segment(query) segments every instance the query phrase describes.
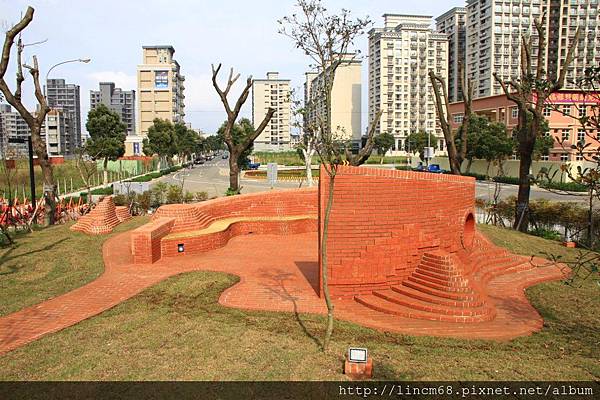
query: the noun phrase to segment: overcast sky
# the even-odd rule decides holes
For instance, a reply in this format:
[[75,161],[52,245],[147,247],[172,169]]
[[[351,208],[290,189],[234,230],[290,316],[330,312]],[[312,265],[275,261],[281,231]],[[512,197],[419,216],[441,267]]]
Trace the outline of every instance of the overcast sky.
[[[173,45],[176,57],[186,78],[185,85],[186,121],[207,132],[214,132],[226,116],[210,82],[211,63],[223,63],[225,68],[234,67],[243,76],[252,75],[256,78],[263,78],[267,71],[279,71],[280,77],[291,79],[293,87],[300,88],[309,64],[307,57],[293,47],[290,39],[279,34],[277,20],[294,12],[295,0],[168,0],[105,0],[101,1],[79,0],[0,0],[0,22],[3,27],[16,22],[29,4],[35,8],[34,20],[25,31],[24,38],[25,43],[48,39],[44,44],[27,48],[26,59],[37,53],[43,78],[51,65],[65,60],[81,58],[92,58],[89,64],[73,63],[60,66],[51,71],[50,78],[61,78],[81,86],[81,102],[84,124],[89,107],[89,90],[98,88],[99,81],[112,81],[125,90],[136,89],[136,67],[141,62],[143,45]],[[436,17],[455,6],[463,6],[463,1],[428,0],[418,1],[394,0],[361,1],[351,0],[326,0],[325,5],[333,12],[343,7],[351,10],[355,17],[369,16],[377,28],[383,25],[383,13],[422,14]],[[363,127],[366,126],[367,110],[367,59],[363,63]],[[367,40],[366,36],[356,42],[356,47],[366,54]],[[246,117],[251,115],[251,102],[249,98],[242,112]],[[7,75],[7,80],[13,81],[14,68]],[[34,108],[33,97],[29,97],[29,107]]]

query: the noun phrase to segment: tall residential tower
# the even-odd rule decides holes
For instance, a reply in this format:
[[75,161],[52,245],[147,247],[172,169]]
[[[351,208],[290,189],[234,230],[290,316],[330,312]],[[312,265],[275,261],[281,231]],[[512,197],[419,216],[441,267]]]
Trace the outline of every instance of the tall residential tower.
[[61,130],[59,134],[69,136],[58,140],[64,145],[57,154],[68,155],[74,153],[74,150],[82,145],[81,124],[80,85],[66,83],[64,79],[48,79],[46,89],[45,87],[47,101],[50,108],[60,111],[65,122],[65,129]]
[[92,90],[90,92],[90,108],[92,109],[96,108],[99,104],[103,104],[120,116],[122,122],[126,124],[127,128],[127,134],[130,135],[135,134],[135,90],[125,91],[120,88],[116,88],[114,83],[110,82],[100,82],[98,91]]
[[141,154],[142,150],[142,141],[147,136],[148,128],[152,125],[155,118],[164,119],[176,123],[184,123],[184,83],[185,78],[180,71],[180,65],[173,57],[175,51],[173,47],[169,45],[162,46],[143,46],[143,63],[137,67],[137,93],[138,97],[137,116],[137,135],[128,135],[126,142],[126,155]]
[[441,33],[448,34],[448,94],[449,102],[461,101],[463,98],[461,84],[462,80],[459,76],[461,69],[461,63],[463,68],[462,72],[464,77],[465,59],[466,33],[465,25],[466,17],[466,8],[460,7],[455,7],[447,12],[436,18],[436,30]]
[[384,14],[384,27],[372,29],[369,33],[369,120],[371,121],[379,110],[384,109],[376,133],[387,132],[395,137],[394,152],[404,152],[406,139],[412,133],[423,131],[431,134],[432,144],[438,143],[438,151],[445,151],[445,145],[442,132],[438,125],[434,100],[433,90],[428,74],[432,70],[447,81],[448,77],[448,35],[435,32],[430,28],[432,21],[432,16],[388,14]]
[[290,79],[280,79],[278,72],[267,72],[267,79],[254,79],[252,87],[252,122],[255,129],[262,122],[269,108],[272,108],[276,110],[270,122],[258,138],[254,141],[254,149],[261,151],[269,151],[286,150],[290,148],[291,118],[290,83]]

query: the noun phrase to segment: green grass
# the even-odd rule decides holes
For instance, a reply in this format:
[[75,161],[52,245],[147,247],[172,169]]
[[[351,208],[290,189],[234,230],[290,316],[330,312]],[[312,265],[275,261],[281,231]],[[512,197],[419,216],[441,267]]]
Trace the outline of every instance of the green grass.
[[[384,156],[383,159],[383,164],[406,164],[407,162],[407,157],[401,156]],[[377,164],[381,163],[381,156],[373,154],[369,158],[366,162],[366,164]]]
[[[277,173],[278,178],[287,177],[306,178],[306,171],[303,169],[298,169],[296,170],[279,170]],[[267,171],[259,170],[254,171],[246,171],[245,176],[248,177],[258,177],[266,179],[267,177]],[[318,177],[320,173],[320,169],[312,169],[312,177]]]
[[[217,301],[221,292],[238,281],[237,277],[220,273],[194,272],[174,277],[146,290],[139,295],[102,314],[4,355],[0,359],[0,379],[11,380],[317,380],[345,379],[341,372],[343,355],[349,345],[367,346],[374,361],[374,379],[399,380],[599,380],[600,303],[597,286],[589,282],[578,290],[558,282],[539,285],[527,291],[528,296],[547,321],[542,332],[505,343],[407,336],[380,332],[343,321],[336,322],[330,351],[322,354],[318,345],[325,329],[325,319],[321,316],[288,313],[252,312],[222,307]],[[495,242],[527,256],[543,250],[572,256],[575,252],[550,241],[484,225],[481,230]]]
[[[303,166],[304,162],[296,151],[288,151],[286,152],[254,152],[253,154],[255,161],[264,164],[274,162],[281,165],[294,166]],[[407,162],[407,158],[402,156],[387,156],[383,157],[383,164],[403,164]],[[374,154],[366,161],[366,164],[377,164],[381,163],[381,156]],[[318,156],[314,155],[312,162],[314,164],[319,164],[320,160]]]
[[112,234],[100,236],[90,236],[77,232],[72,232],[67,228],[73,224],[59,225],[16,236],[16,245],[0,247],[0,316],[57,296],[84,285],[98,277],[104,270],[101,249],[103,242],[112,235],[131,229],[147,222],[148,218],[138,217],[117,226]]

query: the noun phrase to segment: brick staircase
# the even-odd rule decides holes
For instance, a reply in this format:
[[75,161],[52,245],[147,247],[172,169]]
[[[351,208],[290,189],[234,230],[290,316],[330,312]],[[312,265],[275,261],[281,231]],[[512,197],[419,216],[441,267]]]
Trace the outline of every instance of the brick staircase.
[[371,294],[356,296],[355,301],[373,310],[388,314],[412,318],[436,321],[467,323],[491,321],[496,315],[495,309],[488,304],[485,294],[471,278],[467,278],[458,266],[457,259],[452,255],[439,250],[424,252],[420,263],[412,274],[400,285],[393,286],[389,289],[375,291]]
[[153,217],[153,220],[157,218],[175,218],[175,223],[173,227],[173,232],[182,232],[200,229],[210,225],[215,220],[212,216],[207,214],[194,204],[176,204],[177,208],[169,205],[160,207]]
[[104,234],[112,232],[113,228],[121,222],[118,218],[115,205],[112,197],[108,196],[101,200],[95,208],[89,213],[81,217],[70,229],[74,231],[79,231],[84,233],[93,235]]
[[120,223],[128,220],[132,218],[132,217],[127,206],[116,206],[115,209],[116,215]]

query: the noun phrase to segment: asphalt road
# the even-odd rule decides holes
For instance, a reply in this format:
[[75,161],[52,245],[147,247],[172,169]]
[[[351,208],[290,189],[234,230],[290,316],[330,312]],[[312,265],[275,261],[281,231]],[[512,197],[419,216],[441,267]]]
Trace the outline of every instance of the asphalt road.
[[[183,181],[184,189],[191,192],[206,191],[210,197],[217,196],[223,196],[229,186],[229,178],[228,161],[220,158],[215,158],[214,160],[208,161],[202,165],[196,165],[191,169],[183,169],[171,175],[163,177],[161,181],[172,184],[181,184]],[[554,201],[570,201],[587,202],[587,198],[585,194],[581,195],[566,195],[550,192],[544,189],[533,187],[531,194],[531,199],[546,199]],[[271,190],[271,186],[265,181],[247,179],[241,179],[242,193],[247,193],[265,191]],[[494,183],[477,182],[476,187],[476,198],[489,199],[494,195]],[[516,196],[518,189],[516,185],[501,184],[501,190],[500,197],[505,198],[512,195]],[[273,189],[296,188],[300,186],[300,182],[277,182]]]

